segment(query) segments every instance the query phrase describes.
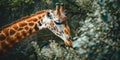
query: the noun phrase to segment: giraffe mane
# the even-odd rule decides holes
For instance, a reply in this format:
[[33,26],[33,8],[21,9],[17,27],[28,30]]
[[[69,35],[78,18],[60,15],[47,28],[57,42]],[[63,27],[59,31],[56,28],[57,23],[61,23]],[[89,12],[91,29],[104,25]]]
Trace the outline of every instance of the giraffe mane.
[[21,18],[9,24],[5,25],[0,28],[0,31],[3,29],[8,27],[16,23],[24,20],[36,15],[41,14],[47,11],[50,11],[48,10],[41,10],[43,11],[39,11],[34,14],[29,15]]

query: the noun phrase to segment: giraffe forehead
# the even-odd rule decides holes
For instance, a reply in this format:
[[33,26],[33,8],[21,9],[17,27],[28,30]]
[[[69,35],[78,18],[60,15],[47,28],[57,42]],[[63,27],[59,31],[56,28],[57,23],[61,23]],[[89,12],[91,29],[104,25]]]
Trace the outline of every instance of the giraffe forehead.
[[67,19],[68,18],[64,15],[61,15],[57,16],[59,15],[54,15],[54,20],[66,21]]

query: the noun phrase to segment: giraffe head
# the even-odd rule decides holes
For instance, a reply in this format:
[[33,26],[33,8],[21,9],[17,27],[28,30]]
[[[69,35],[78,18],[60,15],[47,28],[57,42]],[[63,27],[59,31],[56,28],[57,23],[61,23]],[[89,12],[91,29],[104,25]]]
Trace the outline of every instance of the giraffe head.
[[[56,10],[55,11],[51,11],[52,13],[48,13],[46,15],[47,18],[45,18],[45,20],[43,22],[44,22],[43,25],[46,25],[47,28],[52,31],[54,34],[61,38],[61,39],[64,40],[65,45],[67,45],[67,46],[72,46],[72,41],[71,41],[70,30],[68,24],[67,24],[67,20],[65,15],[64,8],[63,8],[63,4],[61,3],[61,4],[58,4],[58,3],[56,4]],[[48,19],[49,18],[49,19]]]

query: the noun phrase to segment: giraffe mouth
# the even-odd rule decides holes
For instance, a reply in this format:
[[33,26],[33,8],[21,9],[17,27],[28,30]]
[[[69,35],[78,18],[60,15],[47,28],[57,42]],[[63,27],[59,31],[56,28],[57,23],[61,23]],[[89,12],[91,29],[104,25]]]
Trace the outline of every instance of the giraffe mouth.
[[65,45],[68,46],[72,47],[72,41],[70,40],[64,40]]

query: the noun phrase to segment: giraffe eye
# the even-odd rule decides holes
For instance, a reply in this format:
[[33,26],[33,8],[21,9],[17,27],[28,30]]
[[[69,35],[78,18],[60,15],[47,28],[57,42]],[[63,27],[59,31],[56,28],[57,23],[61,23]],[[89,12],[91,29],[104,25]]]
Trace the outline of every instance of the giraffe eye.
[[52,19],[52,15],[48,12],[47,11],[46,16],[51,19]]

